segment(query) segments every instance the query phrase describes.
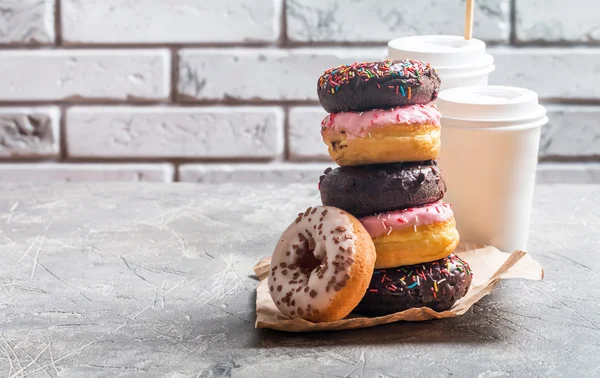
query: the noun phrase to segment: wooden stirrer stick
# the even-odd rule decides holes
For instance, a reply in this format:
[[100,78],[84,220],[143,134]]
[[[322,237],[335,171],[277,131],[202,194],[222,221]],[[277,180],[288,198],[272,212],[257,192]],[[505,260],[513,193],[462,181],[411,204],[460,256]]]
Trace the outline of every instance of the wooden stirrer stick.
[[474,1],[476,0],[467,0],[467,2],[465,24],[464,39],[468,40],[472,39],[473,23],[474,7]]

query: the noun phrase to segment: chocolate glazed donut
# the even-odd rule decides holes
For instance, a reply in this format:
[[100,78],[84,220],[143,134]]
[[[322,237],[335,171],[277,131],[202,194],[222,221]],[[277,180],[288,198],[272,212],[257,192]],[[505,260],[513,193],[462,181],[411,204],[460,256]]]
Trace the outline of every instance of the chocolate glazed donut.
[[387,60],[379,62],[365,62],[331,68],[320,77],[318,83],[318,94],[321,105],[328,113],[346,112],[350,111],[357,112],[375,109],[386,109],[394,107],[418,104],[426,104],[434,101],[437,97],[441,81],[436,71],[428,63],[410,60]]
[[323,204],[340,208],[358,217],[394,210],[420,206],[437,201],[443,197],[446,191],[445,183],[435,161],[426,161],[424,162],[411,162],[339,167],[333,170],[329,168],[321,178],[319,187]]
[[386,269],[375,269],[369,287],[360,303],[353,311],[363,315],[380,316],[394,313],[417,307],[429,307],[438,312],[448,310],[461,298],[467,293],[472,281],[472,275],[469,265],[456,255],[452,254],[446,258],[432,262]]

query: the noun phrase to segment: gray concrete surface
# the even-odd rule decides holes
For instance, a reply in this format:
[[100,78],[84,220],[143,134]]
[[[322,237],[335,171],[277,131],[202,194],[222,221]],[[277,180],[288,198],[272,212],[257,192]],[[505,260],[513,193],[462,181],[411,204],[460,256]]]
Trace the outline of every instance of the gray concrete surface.
[[2,185],[0,192],[0,377],[65,377],[314,377],[397,377],[600,376],[600,336],[599,285],[600,189],[599,185],[538,186],[534,206],[530,253],[546,267],[546,279],[540,283],[520,280],[503,281],[492,295],[488,296],[461,318],[417,323],[399,323],[371,329],[319,334],[291,334],[253,328],[256,282],[251,275],[251,266],[261,257],[269,254],[278,236],[300,209],[319,203],[316,186],[295,186],[119,184]]

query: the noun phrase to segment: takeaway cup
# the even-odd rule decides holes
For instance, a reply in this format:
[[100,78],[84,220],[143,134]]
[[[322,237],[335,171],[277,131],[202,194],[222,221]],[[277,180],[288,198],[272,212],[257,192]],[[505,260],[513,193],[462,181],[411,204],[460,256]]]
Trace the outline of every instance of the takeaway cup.
[[538,97],[535,92],[521,88],[497,86],[463,87],[450,89],[440,92],[437,106],[442,115],[441,124],[442,149],[439,164],[448,188],[445,198],[453,207],[461,241],[493,245],[503,251],[526,250],[527,246],[541,126],[548,122],[545,108],[538,103]]
[[487,86],[489,74],[494,70],[493,57],[486,51],[484,42],[477,39],[465,40],[463,36],[440,35],[424,35],[398,38],[388,42],[388,59],[410,59],[428,62],[436,69],[441,77],[441,90],[464,86]]

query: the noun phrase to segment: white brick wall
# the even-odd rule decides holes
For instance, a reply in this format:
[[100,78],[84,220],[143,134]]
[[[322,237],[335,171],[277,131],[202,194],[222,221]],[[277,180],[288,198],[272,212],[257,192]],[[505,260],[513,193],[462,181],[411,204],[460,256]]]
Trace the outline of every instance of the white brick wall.
[[281,9],[281,0],[183,0],[171,1],[149,0],[126,1],[120,0],[62,0],[62,17],[63,37],[66,42],[73,43],[204,43],[231,42],[273,42],[278,38],[280,31],[279,17]]
[[600,20],[597,0],[516,0],[516,36],[519,42],[525,43],[530,42],[600,42]]
[[55,40],[55,31],[54,27],[55,13],[55,5],[53,0],[0,0],[0,44],[42,44],[53,43]]
[[320,134],[321,122],[327,114],[321,106],[315,106],[311,107],[294,107],[289,110],[288,117],[288,135],[289,159],[298,161],[305,160],[316,160],[331,161],[327,151],[327,146],[323,141]]
[[283,153],[283,113],[280,108],[264,107],[243,107],[239,108],[217,107],[194,108],[156,107],[78,107],[68,110],[66,118],[66,136],[67,152],[69,157],[142,158],[275,158]]
[[[320,122],[325,113],[317,102],[316,82],[323,70],[340,64],[385,58],[388,39],[413,34],[462,33],[465,1],[289,0],[0,0],[0,180],[99,180],[103,181],[126,180],[172,181],[173,177],[192,182],[316,182],[325,167],[332,164],[319,134]],[[537,92],[548,107],[550,123],[542,129],[539,182],[600,182],[600,18],[600,3],[590,0],[574,0],[568,3],[557,0],[476,0],[474,36],[486,41],[497,62],[491,83],[529,87]]]
[[[379,42],[386,43],[391,39],[404,35],[427,34],[463,34],[465,3],[457,1],[424,0],[420,1],[357,1],[322,0],[288,0],[286,9],[289,38],[294,41],[305,42],[313,41],[354,42]],[[508,41],[510,30],[510,0],[478,0],[476,3],[474,29],[476,35],[480,38],[492,41]]]
[[496,69],[490,77],[491,84],[497,84],[526,87],[536,91],[541,98],[552,99],[581,99],[596,100],[600,99],[600,85],[597,81],[600,70],[600,49],[578,48],[532,48],[512,49],[504,47],[489,50],[494,54]]
[[117,100],[137,99],[142,100],[157,100],[166,99],[170,92],[170,61],[169,52],[163,48],[153,50],[41,50],[37,51],[23,50],[1,51],[0,56],[0,101],[41,101],[91,99],[102,100],[106,99]]
[[587,159],[600,156],[600,129],[599,125],[600,117],[600,107],[596,106],[547,106],[549,122],[542,130],[542,134],[540,142],[540,155],[546,157],[551,157],[574,160],[578,159]]
[[60,112],[57,107],[40,107],[36,108],[0,108],[0,157],[4,158],[24,156],[28,158],[37,157],[58,157],[59,153],[59,132]]

